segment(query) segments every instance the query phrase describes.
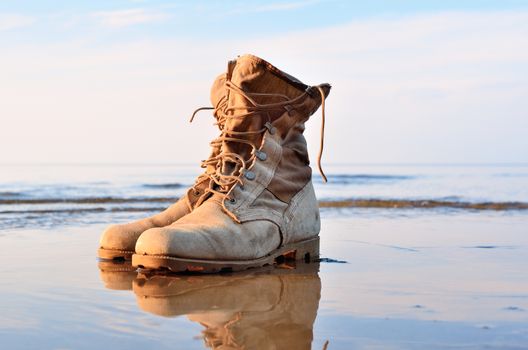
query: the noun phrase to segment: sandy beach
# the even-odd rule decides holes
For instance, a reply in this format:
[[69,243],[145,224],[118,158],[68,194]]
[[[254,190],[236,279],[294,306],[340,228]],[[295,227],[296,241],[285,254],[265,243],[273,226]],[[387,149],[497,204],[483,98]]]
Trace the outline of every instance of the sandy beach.
[[445,213],[403,210],[325,209],[322,213],[321,251],[323,260],[319,264],[288,263],[273,269],[251,270],[245,273],[203,276],[157,276],[138,273],[128,265],[100,262],[95,257],[98,237],[105,223],[74,225],[41,230],[32,228],[1,230],[0,281],[0,337],[5,348],[82,349],[109,347],[118,349],[147,348],[155,343],[157,348],[205,349],[227,343],[234,348],[322,349],[328,340],[327,349],[526,349],[528,342],[528,272],[526,268],[528,215],[521,212],[487,213],[460,211]]

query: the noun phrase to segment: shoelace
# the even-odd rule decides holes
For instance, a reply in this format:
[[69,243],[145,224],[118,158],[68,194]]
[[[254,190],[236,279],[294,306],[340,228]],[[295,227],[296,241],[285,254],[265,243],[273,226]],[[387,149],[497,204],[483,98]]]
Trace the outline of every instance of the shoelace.
[[[243,185],[242,176],[255,159],[259,147],[248,140],[241,138],[233,137],[233,136],[256,135],[272,129],[273,127],[269,121],[261,129],[252,131],[241,131],[229,130],[225,128],[227,119],[235,119],[244,118],[264,112],[293,108],[302,104],[300,101],[309,93],[306,91],[296,98],[290,99],[283,94],[249,93],[244,91],[240,88],[228,81],[227,80],[226,86],[231,92],[239,94],[251,104],[251,106],[239,106],[227,107],[227,99],[225,95],[214,107],[201,107],[194,111],[189,122],[192,122],[199,111],[206,110],[214,110],[214,114],[217,119],[216,125],[220,127],[221,131],[221,135],[210,143],[212,147],[219,146],[225,141],[242,143],[251,146],[251,156],[247,160],[238,154],[233,152],[227,152],[223,150],[218,154],[202,162],[202,169],[214,164],[217,170],[212,174],[201,174],[211,179],[212,183],[206,191],[220,195],[225,198],[230,188],[236,183]],[[324,182],[327,182],[327,178],[322,169],[321,162],[323,152],[324,144],[325,110],[325,95],[323,90],[320,86],[316,86],[317,90],[321,96],[322,119],[320,139],[320,147],[317,160],[318,168]],[[284,101],[272,103],[262,104],[257,103],[252,97],[257,97],[262,96],[284,99]],[[224,172],[226,161],[235,164],[231,173],[227,174]],[[236,114],[235,112],[241,109],[247,110],[247,112]],[[228,116],[229,111],[234,113]],[[196,184],[202,179],[199,177]]]
[[321,119],[320,144],[318,156],[317,161],[318,169],[322,178],[323,178],[323,182],[327,183],[328,181],[326,175],[325,175],[321,165],[321,161],[324,147],[324,142],[325,120],[325,95],[323,90],[320,86],[316,86],[321,96]]
[[[216,106],[212,107],[201,107],[195,110],[192,115],[189,121],[192,123],[197,113],[203,110],[212,110],[225,108],[226,103],[227,105],[227,99],[224,95],[218,102]],[[201,194],[200,190],[196,187],[206,179],[209,179],[209,174],[205,173],[199,175],[195,181],[191,188],[193,193],[197,196]],[[210,157],[209,159],[203,160],[201,164],[201,168],[207,168],[207,166],[211,164],[214,165],[213,159],[216,157]],[[214,113],[217,118],[217,122],[213,124],[216,125],[221,129],[224,122],[224,120],[220,120]],[[216,143],[218,139],[215,139],[210,143],[212,147]]]

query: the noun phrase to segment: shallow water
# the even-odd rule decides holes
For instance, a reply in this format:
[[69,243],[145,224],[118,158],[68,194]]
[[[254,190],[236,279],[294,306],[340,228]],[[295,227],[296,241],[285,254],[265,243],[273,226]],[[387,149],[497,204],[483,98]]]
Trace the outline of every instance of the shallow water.
[[46,230],[31,228],[0,231],[0,311],[0,338],[5,349],[90,349],[101,347],[120,349],[149,348],[156,344],[156,348],[206,349],[223,344],[242,349],[322,349],[327,340],[329,349],[447,349],[526,349],[528,342],[528,234],[528,215],[499,213],[482,214],[463,212],[449,213],[376,211],[353,210],[346,217],[325,210],[322,215],[321,252],[323,257],[348,263],[292,264],[273,269],[256,270],[238,274],[202,276],[144,276],[124,264],[99,263],[95,257],[98,237],[105,224],[68,225]]
[[[75,349],[114,348],[202,349],[228,347],[236,349],[324,349],[354,349],[528,349],[528,210],[476,210],[412,207],[406,209],[331,207],[322,209],[321,262],[314,264],[288,262],[282,266],[224,275],[155,276],[140,274],[128,265],[101,262],[96,259],[97,240],[107,224],[140,218],[167,204],[157,198],[175,198],[184,190],[178,184],[190,184],[195,173],[191,167],[161,166],[3,166],[0,176],[0,199],[40,200],[45,203],[0,203],[0,220],[0,341],[4,349]],[[327,169],[337,183],[325,186],[315,181],[320,198],[334,201],[353,198],[438,200],[443,198],[458,203],[515,201],[528,202],[527,167],[369,167],[338,166]],[[102,198],[115,198],[119,201],[105,202]]]
[[[78,224],[106,222],[117,213],[123,213],[119,217],[125,218],[136,212],[151,214],[163,209],[180,197],[193,182],[202,169],[193,165],[13,165],[0,165],[0,229],[21,228],[29,226],[50,227],[60,224]],[[325,167],[330,182],[324,185],[319,176],[314,174],[315,189],[323,207],[349,207],[431,209],[435,211],[446,211],[459,209],[482,210],[528,210],[528,165],[505,166],[481,165],[468,166],[454,165],[449,166],[331,165]]]

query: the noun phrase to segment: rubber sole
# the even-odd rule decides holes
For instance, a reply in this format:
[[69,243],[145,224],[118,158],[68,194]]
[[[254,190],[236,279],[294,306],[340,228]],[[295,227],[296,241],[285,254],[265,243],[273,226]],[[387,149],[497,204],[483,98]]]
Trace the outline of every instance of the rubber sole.
[[97,252],[97,254],[100,259],[107,260],[131,260],[134,253],[134,251],[120,250],[109,249],[99,248]]
[[281,263],[286,260],[303,260],[307,262],[318,260],[319,254],[319,236],[312,239],[300,242],[289,244],[277,249],[266,256],[257,259],[247,260],[206,260],[181,258],[170,256],[139,254],[132,255],[132,266],[148,270],[162,270],[176,272],[210,273],[225,272],[232,272]]

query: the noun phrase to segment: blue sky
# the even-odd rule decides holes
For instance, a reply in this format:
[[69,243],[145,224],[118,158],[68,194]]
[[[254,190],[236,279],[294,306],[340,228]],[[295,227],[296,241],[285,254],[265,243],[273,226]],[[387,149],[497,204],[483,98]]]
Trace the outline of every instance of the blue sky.
[[[208,153],[208,140],[217,135],[209,119],[202,118],[191,126],[187,122],[188,112],[208,103],[209,88],[214,77],[224,70],[228,60],[242,53],[256,53],[307,83],[331,82],[334,88],[328,102],[326,161],[333,163],[444,163],[448,162],[477,163],[528,162],[528,139],[524,135],[528,127],[528,26],[528,1],[397,1],[319,1],[315,0],[271,1],[21,1],[0,1],[0,92],[5,97],[0,106],[0,118],[6,132],[0,140],[0,148],[11,150],[0,154],[0,162],[196,162]],[[306,130],[309,144],[317,144],[320,117],[316,114]]]
[[[412,0],[381,0],[359,1],[336,0],[248,1],[181,1],[135,0],[107,1],[102,0],[86,1],[48,1],[36,0],[30,1],[21,0],[0,2],[0,13],[10,13],[27,15],[35,20],[33,30],[21,31],[14,35],[32,34],[53,41],[82,33],[89,35],[91,31],[98,31],[96,24],[106,14],[116,13],[120,11],[141,10],[146,15],[144,22],[140,21],[134,25],[115,26],[109,35],[98,37],[101,41],[114,37],[168,37],[181,36],[198,38],[213,35],[235,35],[244,37],[311,28],[318,28],[343,24],[355,20],[373,17],[389,17],[411,15],[418,13],[433,13],[445,11],[481,11],[524,10],[528,9],[528,0],[450,0],[434,1]],[[64,31],[62,25],[68,21],[78,24],[73,31]]]

